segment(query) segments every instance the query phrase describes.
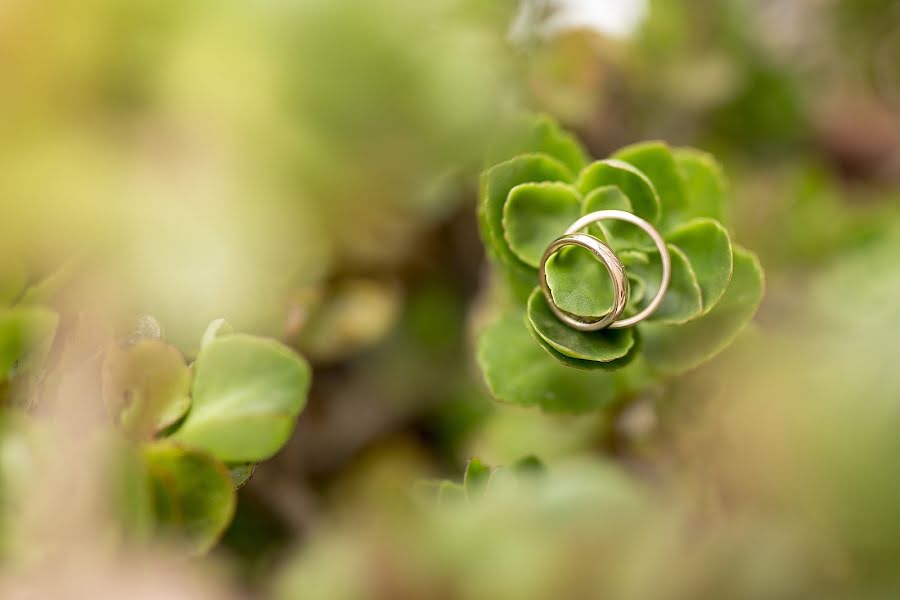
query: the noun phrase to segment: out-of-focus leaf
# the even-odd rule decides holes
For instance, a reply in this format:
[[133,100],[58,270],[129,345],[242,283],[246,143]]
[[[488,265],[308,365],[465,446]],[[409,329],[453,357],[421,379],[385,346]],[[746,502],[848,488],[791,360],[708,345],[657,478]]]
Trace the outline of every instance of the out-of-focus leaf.
[[712,155],[692,148],[679,148],[674,150],[674,156],[683,176],[686,202],[682,215],[683,220],[699,217],[708,217],[725,223],[727,218],[726,196],[728,187],[726,179],[719,164]]
[[726,348],[754,315],[762,298],[764,286],[763,273],[758,261],[752,253],[735,246],[733,275],[727,289],[721,299],[710,312],[688,323],[679,326],[648,323],[641,326],[645,357],[649,364],[664,373],[679,373],[698,366]]
[[539,267],[542,255],[551,242],[562,235],[568,227],[580,216],[581,200],[576,190],[567,184],[554,182],[520,184],[512,189],[504,208],[502,224],[506,241],[514,254],[527,265],[535,268]]
[[0,315],[0,381],[10,378],[16,373],[39,367],[49,350],[57,327],[58,317],[55,312],[42,308],[23,307],[1,310]]
[[329,287],[320,302],[310,309],[308,317],[303,324],[298,341],[298,349],[312,361],[328,362],[340,360],[371,347],[383,339],[395,327],[401,309],[402,297],[400,288],[393,281],[357,277],[340,279]]
[[676,228],[666,236],[667,241],[676,246],[685,255],[693,270],[702,293],[703,311],[707,312],[717,303],[724,293],[731,278],[733,267],[733,256],[731,240],[725,228],[718,222],[708,218],[697,218]]
[[467,463],[464,474],[463,483],[467,500],[472,501],[482,496],[487,486],[492,470],[479,459],[473,457]]
[[553,314],[540,288],[535,288],[528,301],[527,310],[528,319],[534,329],[549,345],[562,354],[577,359],[609,363],[625,356],[634,344],[634,337],[631,329],[607,329],[590,332],[585,332],[574,329],[563,323]]
[[231,324],[227,322],[224,318],[219,318],[212,321],[207,327],[201,337],[200,345],[201,349],[217,338],[226,335],[234,333],[234,329]]
[[138,438],[146,438],[172,425],[184,416],[190,406],[191,372],[178,349],[158,341],[146,340],[125,348],[114,347],[108,351],[103,364],[103,393],[105,402],[110,413],[126,432]]
[[273,340],[237,334],[216,339],[203,348],[193,366],[195,374],[192,391],[193,405],[183,424],[172,437],[178,441],[207,451],[225,462],[250,462],[263,460],[275,454],[287,440],[293,430],[297,416],[305,405],[311,376],[308,364],[292,350]]
[[653,183],[659,197],[661,209],[659,220],[660,229],[665,230],[673,224],[682,222],[686,199],[683,180],[671,150],[666,143],[659,141],[651,141],[638,143],[624,148],[616,152],[613,157],[633,165],[647,176]]
[[253,474],[257,465],[256,463],[242,463],[240,464],[231,464],[227,465],[231,479],[236,490],[240,488],[249,481]]
[[193,554],[202,554],[209,550],[218,540],[231,520],[235,511],[236,495],[228,471],[224,465],[207,454],[166,442],[158,442],[145,447],[143,452],[152,492],[155,517],[157,528],[162,532],[182,539]]
[[466,501],[466,491],[463,485],[449,481],[443,481],[438,485],[437,496],[439,506],[450,506],[462,504]]
[[489,390],[499,400],[525,406],[538,406],[547,411],[576,413],[595,410],[609,404],[615,397],[615,383],[607,372],[586,371],[569,368],[547,355],[529,334],[520,312],[510,312],[486,328],[478,339],[477,358]]
[[499,148],[494,149],[489,157],[491,165],[519,155],[531,153],[541,153],[551,156],[563,164],[575,174],[588,163],[587,153],[575,136],[561,128],[555,120],[545,115],[528,115],[514,125],[513,131]]
[[[662,302],[656,311],[647,320],[674,324],[687,322],[701,314],[702,308],[701,290],[692,267],[684,253],[676,246],[667,244],[671,263],[671,276],[669,285]],[[637,277],[645,284],[645,296],[648,301],[657,295],[661,281],[662,269],[659,252],[653,251],[646,254],[648,259],[646,263],[633,262],[628,268],[628,273]]]
[[529,455],[518,460],[511,468],[519,475],[532,476],[545,473],[547,469],[543,462],[537,457],[533,455]]

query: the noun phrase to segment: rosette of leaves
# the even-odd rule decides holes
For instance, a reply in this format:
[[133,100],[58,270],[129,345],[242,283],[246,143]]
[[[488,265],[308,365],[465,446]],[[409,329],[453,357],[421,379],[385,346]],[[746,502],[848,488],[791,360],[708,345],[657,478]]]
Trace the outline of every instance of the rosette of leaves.
[[250,477],[255,464],[274,455],[290,438],[296,419],[306,402],[311,375],[307,362],[289,348],[271,339],[231,333],[226,323],[219,319],[204,333],[202,347],[194,361],[189,365],[179,350],[157,339],[145,339],[109,349],[104,359],[103,396],[112,417],[126,436],[134,442],[135,457],[121,469],[121,493],[126,521],[132,530],[170,535],[185,540],[193,553],[203,553],[217,541],[235,514],[236,490]]
[[[502,400],[571,412],[597,407],[666,376],[695,368],[725,348],[755,313],[763,292],[763,274],[755,255],[732,242],[726,223],[727,186],[720,167],[711,155],[689,148],[671,148],[663,142],[646,142],[623,148],[607,159],[591,162],[578,142],[546,118],[538,118],[527,131],[503,150],[510,157],[483,173],[478,213],[481,233],[490,255],[508,283],[514,301],[504,314],[482,333],[477,354],[491,392]],[[672,262],[672,281],[658,310],[650,318],[632,328],[582,332],[565,325],[553,315],[538,285],[538,269],[543,250],[580,216],[603,209],[620,209],[636,214],[655,226],[665,239]],[[581,248],[572,247],[555,254],[547,263],[548,282],[555,303],[566,311],[587,318],[603,316],[613,303],[610,280],[604,266]],[[611,245],[625,265],[631,289],[625,315],[632,314],[657,293],[661,276],[660,255],[645,234],[627,223],[605,222],[591,226],[588,232]]]

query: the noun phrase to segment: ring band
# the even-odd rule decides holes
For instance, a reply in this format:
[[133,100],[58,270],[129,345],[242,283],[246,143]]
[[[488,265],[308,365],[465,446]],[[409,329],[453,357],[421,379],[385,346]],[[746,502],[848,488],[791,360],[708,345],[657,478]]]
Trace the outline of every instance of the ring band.
[[[617,220],[630,223],[638,227],[650,236],[660,254],[662,269],[662,275],[659,289],[656,295],[642,311],[628,318],[608,323],[609,328],[622,328],[632,326],[647,318],[655,312],[663,300],[671,278],[671,259],[665,241],[656,229],[645,220],[631,213],[620,210],[602,210],[587,214],[574,222],[566,231],[564,237],[575,234],[591,224],[604,220]],[[548,301],[553,309],[558,308],[550,297]],[[545,277],[542,261],[542,282]]]
[[[539,270],[540,286],[552,311],[562,322],[580,331],[595,331],[609,327],[614,324],[625,308],[628,296],[628,282],[624,268],[617,256],[607,245],[592,235],[580,233],[575,230],[553,241],[547,248],[542,257]],[[558,307],[552,295],[547,279],[546,264],[555,253],[567,246],[577,246],[587,249],[604,265],[611,278],[613,287],[613,306],[608,312],[594,320],[587,321]]]

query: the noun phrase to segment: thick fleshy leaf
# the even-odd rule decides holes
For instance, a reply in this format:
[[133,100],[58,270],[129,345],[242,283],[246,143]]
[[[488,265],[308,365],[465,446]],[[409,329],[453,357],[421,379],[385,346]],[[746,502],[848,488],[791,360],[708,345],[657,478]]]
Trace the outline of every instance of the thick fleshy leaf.
[[109,412],[125,431],[136,438],[147,438],[173,424],[183,417],[190,406],[191,372],[179,350],[162,342],[151,340],[146,340],[124,348],[113,347],[106,354],[103,367],[103,397]]
[[293,430],[297,416],[305,405],[310,381],[310,369],[307,362],[290,349],[276,341],[239,334],[235,334],[215,339],[203,348],[194,364],[193,405],[183,424],[174,435],[175,439],[188,445],[206,450],[221,460],[229,462],[253,462],[269,458],[283,446]]
[[[667,244],[671,261],[671,279],[662,303],[647,320],[665,323],[684,323],[700,315],[702,311],[702,301],[701,290],[694,272],[686,256],[677,246]],[[646,254],[648,261],[644,263],[633,262],[628,268],[628,273],[641,279],[645,286],[645,298],[648,302],[657,294],[661,282],[662,270],[659,252],[653,251]]]
[[552,312],[540,288],[535,288],[528,301],[527,314],[531,326],[547,343],[557,351],[572,358],[601,362],[610,362],[625,356],[634,344],[633,332],[629,329],[608,329],[591,332],[579,331],[561,322]]
[[[592,191],[601,187],[613,186],[617,187],[628,197],[634,213],[652,224],[656,222],[660,213],[660,201],[656,190],[653,184],[646,175],[632,165],[617,159],[609,159],[595,162],[582,170],[578,178],[577,187],[585,197]],[[623,228],[622,239],[634,240],[640,232],[632,233],[633,226],[628,229]]]
[[[602,210],[622,210],[628,212],[633,212],[633,208],[629,199],[617,186],[603,186],[593,190],[586,195],[582,202],[582,215]],[[588,232],[606,243],[610,243],[615,250],[618,246],[617,241],[611,237],[609,227],[614,222],[606,221],[589,225]]]
[[666,236],[667,241],[676,246],[683,252],[692,266],[702,293],[703,311],[707,312],[717,303],[724,293],[731,278],[733,266],[733,256],[731,240],[725,228],[718,222],[708,218],[697,218],[678,227]]
[[471,458],[467,463],[463,480],[463,486],[465,490],[467,500],[471,501],[481,497],[483,495],[490,477],[491,469],[478,458]]
[[595,370],[614,371],[622,368],[631,363],[638,354],[639,346],[639,330],[632,329],[636,342],[624,357],[608,362],[601,362],[579,359],[568,356],[559,352],[554,348],[536,332],[530,323],[526,323],[529,331],[544,351],[555,360],[569,367],[584,370]]
[[699,217],[706,217],[727,223],[727,196],[728,184],[721,167],[712,155],[692,148],[679,148],[674,150],[674,156],[683,176],[686,202],[682,215],[683,220]]
[[635,144],[624,148],[616,152],[613,157],[634,166],[642,172],[652,181],[660,200],[659,229],[664,231],[683,220],[683,214],[686,200],[682,177],[671,150],[668,145],[660,141],[652,141]]
[[512,189],[524,183],[554,181],[570,182],[573,178],[571,171],[558,161],[544,154],[531,154],[517,157],[493,167],[483,174],[481,185],[481,200],[479,204],[479,221],[483,238],[493,254],[517,277],[527,280],[534,280],[534,268],[524,264],[518,258],[508,247],[503,231],[503,218],[504,206]]
[[576,137],[563,129],[551,117],[544,115],[526,115],[515,124],[509,136],[490,152],[491,164],[503,161],[518,155],[529,153],[542,153],[551,156],[576,173],[584,167],[589,161],[588,155]]
[[58,316],[52,311],[43,308],[21,307],[0,310],[0,381],[7,380],[16,374],[40,366],[51,346],[58,322]]
[[546,268],[548,284],[556,304],[564,311],[584,317],[599,317],[608,313],[612,306],[613,300],[612,280],[604,264],[597,259],[588,249],[574,246],[561,250],[549,259]]
[[487,327],[478,338],[477,359],[490,393],[499,400],[525,406],[538,406],[549,412],[584,412],[598,409],[611,403],[616,397],[615,383],[609,373],[572,369],[551,358],[532,338],[520,312],[511,312]]
[[724,295],[710,312],[688,323],[678,326],[649,323],[641,325],[641,332],[644,345],[644,352],[647,362],[660,371],[667,373],[680,373],[698,366],[726,348],[755,314],[763,294],[764,287],[763,272],[755,255],[735,245],[733,275]]
[[505,239],[512,252],[524,263],[534,268],[538,268],[544,252],[549,244],[564,233],[567,227],[573,223],[580,215],[581,199],[576,190],[570,185],[557,182],[521,184],[512,189],[503,210],[503,226]]
[[183,448],[167,441],[145,446],[144,455],[152,493],[156,524],[160,532],[182,539],[194,554],[203,554],[216,543],[232,519],[235,510],[236,496],[228,471],[223,464],[204,453]]
[[[631,274],[627,274],[629,282],[629,292],[628,303],[623,314],[636,314],[640,309],[641,304],[647,297],[647,292],[646,285],[643,279]],[[627,271],[629,262],[625,262],[623,257],[623,262]],[[641,253],[645,258],[646,263],[646,254]]]

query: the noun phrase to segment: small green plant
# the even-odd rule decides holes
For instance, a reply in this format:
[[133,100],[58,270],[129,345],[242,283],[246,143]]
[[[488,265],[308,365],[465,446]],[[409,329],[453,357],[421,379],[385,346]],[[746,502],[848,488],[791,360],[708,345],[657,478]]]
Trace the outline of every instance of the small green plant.
[[144,340],[124,348],[113,348],[107,356],[104,396],[114,418],[136,446],[151,499],[152,520],[158,530],[185,538],[195,552],[207,551],[218,539],[232,519],[236,500],[235,490],[249,478],[255,464],[274,455],[289,439],[297,417],[305,404],[311,374],[308,364],[291,350],[276,341],[242,334],[227,334],[207,340],[195,360],[189,367],[178,350],[157,340]]
[[[478,213],[482,238],[510,293],[498,318],[482,332],[478,348],[478,359],[492,393],[501,400],[567,412],[589,410],[658,382],[661,378],[695,368],[728,346],[755,313],[763,293],[763,272],[754,254],[733,243],[725,225],[727,188],[721,169],[712,156],[690,148],[672,149],[662,142],[648,142],[626,147],[604,160],[591,162],[578,142],[548,119],[539,117],[528,131],[500,154],[512,157],[491,167],[483,175]],[[666,240],[672,263],[672,280],[660,308],[647,320],[631,328],[583,332],[566,326],[553,315],[538,285],[538,267],[545,248],[583,214],[613,208],[633,213],[655,226]],[[585,319],[606,314],[612,305],[612,289],[605,268],[581,248],[566,248],[547,262],[547,280],[557,306]],[[626,267],[631,289],[626,315],[636,313],[641,302],[657,293],[661,271],[660,253],[636,230],[624,224],[592,225],[588,232],[611,245]]]
[[[125,532],[133,536],[161,535],[181,540],[192,554],[204,553],[215,544],[233,518],[237,490],[251,475],[255,464],[271,457],[286,443],[306,402],[311,375],[308,363],[291,349],[274,340],[231,332],[220,319],[204,333],[201,350],[189,365],[181,351],[157,338],[159,332],[141,332],[109,347],[102,356],[102,397],[118,433],[99,442],[115,458],[112,473],[118,491],[115,498]],[[0,314],[0,371],[7,404],[19,407],[0,412],[0,488],[0,512],[12,513],[12,504],[28,501],[28,471],[38,470],[37,458],[53,447],[39,420],[29,419],[24,410],[35,396],[61,395],[60,372],[43,364],[55,332],[58,316],[47,308],[13,307]]]

